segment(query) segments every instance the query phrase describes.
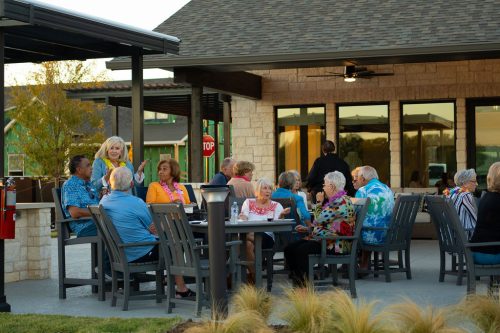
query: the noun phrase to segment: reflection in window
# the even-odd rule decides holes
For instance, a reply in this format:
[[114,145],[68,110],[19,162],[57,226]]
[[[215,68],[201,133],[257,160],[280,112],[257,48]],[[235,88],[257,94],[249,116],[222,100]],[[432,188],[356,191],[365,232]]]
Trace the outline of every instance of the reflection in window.
[[402,153],[402,187],[432,187],[440,180],[443,173],[454,174],[456,170],[455,135],[455,103],[447,102],[429,103],[407,104],[402,104],[402,127],[403,133],[402,138],[403,142]]
[[309,170],[316,158],[320,156],[321,144],[324,140],[325,136],[325,107],[277,107],[277,128],[278,138],[277,161],[277,174],[287,170],[298,170],[303,180],[307,175]]
[[475,106],[475,122],[476,126],[475,130],[476,136],[475,140],[476,152],[475,163],[479,190],[486,189],[486,178],[488,170],[491,164],[500,160],[500,105],[487,105],[483,106]]
[[351,170],[362,165],[369,165],[374,167],[379,175],[379,179],[387,185],[390,179],[389,174],[390,159],[389,148],[389,134],[388,105],[357,105],[355,106],[338,106],[338,113],[339,132],[338,148],[339,156],[348,163]]

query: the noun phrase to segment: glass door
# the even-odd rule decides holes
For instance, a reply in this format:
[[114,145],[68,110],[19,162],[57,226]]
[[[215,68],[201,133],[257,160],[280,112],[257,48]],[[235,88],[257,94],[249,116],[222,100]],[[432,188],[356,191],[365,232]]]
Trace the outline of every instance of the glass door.
[[500,98],[494,98],[490,99],[476,99],[467,101],[467,155],[468,167],[476,169],[478,184],[478,189],[482,190],[486,189],[486,178],[489,167],[493,162],[500,161]]

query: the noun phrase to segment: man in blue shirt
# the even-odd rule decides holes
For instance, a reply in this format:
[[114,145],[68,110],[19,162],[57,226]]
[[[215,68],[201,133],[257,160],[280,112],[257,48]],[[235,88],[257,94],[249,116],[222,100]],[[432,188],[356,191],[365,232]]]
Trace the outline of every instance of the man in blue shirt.
[[226,185],[229,180],[231,179],[234,174],[233,169],[233,167],[236,161],[234,159],[230,158],[225,158],[221,164],[220,169],[220,171],[216,174],[214,176],[210,182],[209,184],[212,185]]
[[[123,243],[150,242],[157,240],[155,236],[156,232],[150,213],[145,202],[139,198],[130,194],[129,190],[134,185],[132,172],[126,167],[118,167],[113,170],[110,176],[111,193],[102,198],[101,203],[108,216],[113,223]],[[148,245],[146,246],[129,247],[125,248],[125,252],[128,262],[132,262],[137,263],[158,260],[159,256],[159,249],[158,245]],[[196,294],[186,287],[182,276],[176,276],[176,282],[177,288],[176,297],[186,297],[193,296]]]
[[272,194],[271,199],[286,198],[294,198],[296,203],[297,211],[291,212],[292,216],[294,219],[298,211],[302,225],[307,226],[311,226],[311,216],[302,197],[300,195],[292,193],[291,189],[295,186],[296,179],[295,175],[291,172],[282,172],[278,178],[278,182],[279,188]]
[[92,236],[97,235],[97,230],[93,221],[90,217],[90,213],[86,206],[91,205],[98,204],[99,200],[97,191],[92,185],[90,181],[92,170],[90,162],[84,155],[78,155],[71,158],[69,165],[71,176],[62,186],[61,199],[64,213],[67,218],[79,219],[79,222],[70,222],[70,227],[72,231],[76,233],[77,237]]

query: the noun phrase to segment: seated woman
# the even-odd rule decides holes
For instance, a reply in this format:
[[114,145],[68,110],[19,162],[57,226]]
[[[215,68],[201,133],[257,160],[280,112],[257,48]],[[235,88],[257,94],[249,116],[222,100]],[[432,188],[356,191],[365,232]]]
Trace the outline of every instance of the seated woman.
[[184,185],[180,184],[180,167],[178,162],[174,159],[170,159],[166,160],[162,160],[158,163],[157,168],[159,178],[159,182],[153,182],[149,185],[146,197],[146,203],[177,203],[189,204],[190,201],[188,192]]
[[253,176],[253,172],[255,168],[254,164],[250,162],[246,161],[239,161],[234,164],[233,169],[234,176],[227,182],[227,185],[232,185],[234,189],[235,195],[236,197],[247,198],[255,196],[253,186],[251,182]]
[[295,184],[292,189],[292,193],[295,194],[299,195],[303,200],[306,207],[307,208],[308,208],[308,204],[307,195],[304,191],[301,190],[302,186],[302,183],[300,173],[296,170],[291,170],[288,172],[290,172],[294,175],[296,180]]
[[[338,235],[345,236],[349,236],[353,235],[355,216],[355,210],[350,198],[344,190],[346,180],[343,174],[337,171],[325,174],[324,181],[323,191],[316,194],[317,203],[314,209],[314,220],[312,228],[307,228],[303,226],[297,226],[296,230],[300,232],[309,232],[308,236],[303,239],[299,240],[288,245],[284,250],[285,261],[290,269],[293,282],[300,285],[304,284],[308,268],[308,258],[309,254],[319,254],[321,250],[321,237]],[[349,253],[350,249],[350,242],[341,241],[327,240],[327,253]],[[324,200],[326,195],[327,201],[325,205],[321,204]]]
[[105,186],[109,186],[109,182],[111,171],[117,167],[126,166],[134,175],[134,182],[136,185],[142,183],[144,179],[144,175],[143,171],[147,161],[143,161],[138,168],[135,174],[132,164],[129,160],[127,148],[123,139],[117,136],[111,136],[101,146],[95,155],[95,159],[92,166],[92,170],[91,181],[94,187],[99,191]]
[[[282,218],[290,212],[290,208],[283,209],[282,205],[271,200],[271,197],[273,186],[267,179],[261,179],[256,182],[255,198],[246,199],[243,204],[241,210],[240,219],[245,220],[260,220],[277,219]],[[255,260],[254,247],[254,234],[250,232],[247,236],[246,253],[248,261],[252,262]],[[274,234],[271,232],[267,232],[263,234],[262,241],[262,249],[268,249],[274,247]],[[255,273],[255,269],[253,265],[249,265],[248,269],[250,273],[249,282],[254,281]]]
[[461,222],[466,232],[469,240],[471,238],[476,225],[477,215],[475,199],[473,193],[476,189],[477,186],[476,173],[474,169],[459,170],[455,175],[454,180],[457,186],[453,188],[444,190],[443,194],[451,200],[459,216]]
[[[482,197],[478,205],[477,223],[471,241],[472,243],[487,242],[500,242],[500,162],[495,162],[490,167],[487,176],[487,185],[488,191]],[[489,247],[472,248],[475,263],[480,264],[500,264],[500,246],[491,246]]]
[[[159,182],[153,182],[149,185],[146,197],[146,203],[181,203],[186,204],[190,202],[187,190],[182,184],[179,184],[180,178],[180,167],[178,162],[172,158],[167,160],[160,160],[157,167]],[[187,287],[182,276],[175,276],[175,282],[177,287],[176,294],[176,298],[191,297],[196,295],[196,293],[188,288]]]
[[293,198],[296,204],[296,211],[291,213],[291,217],[294,218],[299,214],[300,220],[302,225],[307,226],[311,226],[311,217],[306,205],[306,204],[301,196],[293,193],[293,189],[296,185],[297,179],[294,173],[290,171],[282,172],[278,178],[278,182],[279,188],[273,193],[271,197],[272,199]]

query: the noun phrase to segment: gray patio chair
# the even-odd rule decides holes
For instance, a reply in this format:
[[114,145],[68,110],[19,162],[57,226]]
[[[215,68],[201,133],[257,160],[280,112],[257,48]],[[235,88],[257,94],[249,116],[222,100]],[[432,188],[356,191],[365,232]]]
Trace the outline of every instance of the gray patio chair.
[[[192,304],[193,300],[175,298],[175,285],[174,276],[179,275],[186,277],[194,277],[196,288],[195,311],[197,316],[201,315],[202,306],[210,306],[209,301],[207,283],[209,272],[208,259],[204,259],[200,257],[201,250],[208,250],[208,245],[204,245],[200,244],[200,240],[195,239],[190,225],[181,203],[173,204],[151,204],[150,207],[155,225],[157,231],[160,239],[160,248],[164,259],[167,272],[168,283],[167,300],[167,312],[171,314],[172,308],[175,304]],[[229,260],[226,267],[227,273],[231,274],[234,281],[238,282],[239,275],[236,263],[237,257],[237,247],[242,243],[239,241],[226,242],[226,246],[229,250]]]
[[[361,250],[374,252],[374,264],[369,267],[368,271],[364,270],[359,272],[366,272],[373,273],[376,278],[381,268],[385,274],[386,282],[391,282],[391,273],[406,272],[407,279],[411,279],[410,250],[412,228],[418,211],[421,198],[420,195],[406,195],[404,196],[399,196],[396,200],[389,226],[387,228],[371,227],[363,227],[363,230],[386,230],[386,236],[385,242],[381,244],[370,244],[361,242],[360,246]],[[392,266],[389,259],[390,252],[398,252],[397,267]],[[378,260],[378,253],[382,253],[382,264]],[[404,263],[403,260],[403,251],[404,253]]]
[[465,259],[467,279],[467,293],[475,293],[476,289],[476,280],[482,276],[489,276],[491,280],[495,276],[500,276],[500,264],[488,265],[476,264],[473,259],[472,253],[471,249],[492,246],[500,246],[500,242],[470,243],[461,223],[458,215],[455,209],[449,201],[439,197],[432,198],[434,205],[440,210],[439,214],[442,215],[441,221],[446,224],[448,230],[450,230],[450,233],[455,235],[457,247],[460,247]]
[[[349,289],[353,298],[357,298],[355,283],[357,268],[357,252],[362,224],[368,210],[370,199],[367,198],[363,199],[358,199],[355,204],[356,214],[355,230],[353,236],[337,236],[328,239],[343,240],[352,240],[351,252],[347,254],[327,254],[326,249],[327,249],[327,238],[321,238],[321,254],[309,254],[308,280],[315,285],[323,284],[324,280],[324,273],[323,271],[324,265],[328,265],[332,274],[332,281],[333,285],[337,285],[338,281],[338,276],[337,265],[346,265],[348,269],[349,281]],[[319,282],[314,280],[314,266],[319,265],[321,273]]]
[[[445,210],[446,205],[445,200],[442,196],[433,196],[427,195],[425,199],[434,224],[435,226],[439,242],[440,258],[440,265],[439,282],[443,282],[446,274],[457,276],[457,285],[461,285],[465,272],[465,268],[464,247],[460,244],[457,236],[450,227],[447,214]],[[446,253],[451,256],[451,267],[448,271],[446,267]]]
[[[136,263],[128,262],[125,252],[125,248],[159,244],[159,241],[149,242],[145,242],[123,243],[113,223],[107,215],[102,205],[93,205],[88,207],[101,236],[106,246],[110,260],[112,275],[112,297],[111,306],[116,306],[118,296],[123,296],[123,305],[122,310],[128,310],[128,304],[129,300],[134,300],[155,299],[157,303],[161,303],[164,293],[163,283],[164,275],[164,267],[162,259],[150,262]],[[131,285],[131,274],[152,272],[155,271],[155,290],[148,290],[142,291],[133,289]],[[123,291],[119,293],[118,286],[118,273],[122,273],[123,277]]]
[[[104,245],[98,236],[78,237],[72,236],[72,232],[70,228],[70,222],[78,222],[78,219],[66,218],[62,208],[61,197],[61,188],[52,188],[52,195],[54,200],[56,220],[55,221],[57,232],[58,256],[58,276],[59,298],[66,299],[66,289],[80,286],[91,285],[93,293],[98,292],[98,300],[105,301],[104,282],[103,257]],[[67,277],[66,268],[66,247],[79,244],[90,244],[91,250],[91,278],[83,278]],[[96,273],[95,268],[98,268]]]
[[[269,249],[262,249],[263,258],[266,260],[266,274],[267,290],[269,293],[272,289],[273,278],[274,274],[283,273],[288,274],[288,270],[285,269],[285,263],[284,258],[276,259],[274,257],[276,253],[283,252],[285,247],[292,241],[294,232],[282,232],[278,233],[275,233],[275,242],[273,248]],[[274,198],[271,200],[281,204],[284,209],[290,208],[290,213],[284,218],[293,218],[297,226],[301,223],[300,218],[297,212],[296,203],[294,197],[288,198]],[[274,265],[282,265],[283,268],[279,270],[274,270]]]

